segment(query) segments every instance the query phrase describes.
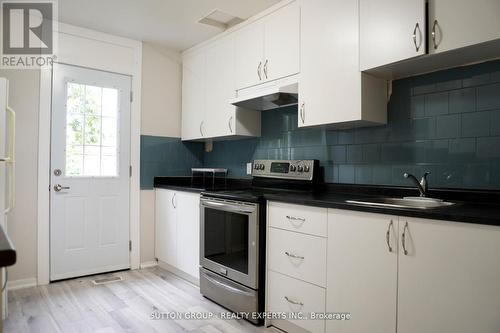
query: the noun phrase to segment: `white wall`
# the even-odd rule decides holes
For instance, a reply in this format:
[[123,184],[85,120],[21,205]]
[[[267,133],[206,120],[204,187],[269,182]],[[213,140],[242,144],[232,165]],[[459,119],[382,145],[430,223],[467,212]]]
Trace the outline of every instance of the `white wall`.
[[170,137],[181,137],[181,81],[182,75],[181,58],[180,53],[175,52],[146,43],[143,44],[142,69],[143,76],[142,83],[142,103],[141,126],[141,134],[146,135]]
[[[142,70],[142,102],[141,125],[141,135],[147,135],[169,137],[180,137],[181,133],[181,84],[182,76],[181,57],[179,53],[145,43],[144,42],[142,59],[143,63]],[[141,190],[141,263],[147,263],[154,260],[154,190]]]
[[9,269],[9,281],[36,278],[37,266],[37,189],[38,135],[39,87],[40,70],[10,70],[0,70],[0,76],[9,79],[9,104],[16,112],[16,206],[9,215],[7,231],[15,246],[17,253],[17,263]]

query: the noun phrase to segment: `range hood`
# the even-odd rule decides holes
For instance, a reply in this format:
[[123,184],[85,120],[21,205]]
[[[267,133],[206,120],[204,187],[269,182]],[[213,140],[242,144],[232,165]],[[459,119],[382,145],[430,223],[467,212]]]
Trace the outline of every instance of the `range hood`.
[[296,77],[289,78],[266,83],[254,87],[238,90],[238,96],[230,102],[235,106],[250,110],[264,111],[292,105],[298,105],[298,85]]

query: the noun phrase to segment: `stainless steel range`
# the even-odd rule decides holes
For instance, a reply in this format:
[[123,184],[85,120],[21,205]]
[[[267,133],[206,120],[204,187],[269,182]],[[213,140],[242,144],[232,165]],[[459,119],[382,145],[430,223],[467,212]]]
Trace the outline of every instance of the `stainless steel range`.
[[[264,311],[264,284],[265,246],[265,223],[266,217],[265,193],[271,191],[278,191],[293,188],[297,190],[311,190],[317,178],[319,165],[317,160],[257,160],[253,162],[252,175],[252,185],[246,188],[230,189],[218,191],[203,192],[200,203],[201,224],[200,231],[200,289],[202,294],[208,298],[233,311],[247,313],[258,313]],[[246,318],[257,325],[263,321],[257,318]]]

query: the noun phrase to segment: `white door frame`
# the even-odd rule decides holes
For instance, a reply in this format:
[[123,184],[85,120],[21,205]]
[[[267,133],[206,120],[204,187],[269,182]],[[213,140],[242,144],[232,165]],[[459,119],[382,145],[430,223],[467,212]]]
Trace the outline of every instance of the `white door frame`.
[[[141,102],[142,48],[142,42],[98,32],[65,24],[59,22],[54,37],[58,39],[57,62],[94,69],[103,70],[132,76],[132,86],[133,98],[131,104],[131,147],[130,162],[132,169],[130,181],[130,239],[132,243],[132,249],[130,255],[130,269],[138,269],[140,265],[140,136]],[[44,285],[49,283],[50,255],[50,194],[49,190],[50,182],[50,155],[51,133],[52,91],[52,69],[41,69],[40,74],[38,171],[37,258],[37,285]]]

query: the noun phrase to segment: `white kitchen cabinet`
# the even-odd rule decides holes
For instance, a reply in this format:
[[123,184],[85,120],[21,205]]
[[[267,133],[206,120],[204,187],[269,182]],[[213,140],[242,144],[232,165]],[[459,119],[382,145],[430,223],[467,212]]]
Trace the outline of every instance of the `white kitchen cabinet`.
[[261,19],[243,28],[235,33],[235,41],[236,49],[235,53],[236,73],[236,88],[237,90],[258,84],[263,82],[264,48],[264,23]]
[[273,271],[269,271],[267,276],[268,282],[268,312],[277,314],[282,313],[288,314],[292,313],[296,315],[298,319],[289,319],[288,323],[281,320],[276,320],[275,325],[288,332],[297,332],[296,328],[290,328],[289,323],[309,332],[316,333],[323,333],[325,326],[325,320],[301,320],[299,315],[304,317],[311,313],[316,313],[320,314],[325,312],[325,289],[303,281],[295,279]]
[[359,7],[357,1],[328,0],[299,0],[301,21],[300,36],[299,115],[298,119],[299,127],[322,125],[329,125],[333,127],[344,127],[377,125],[387,123],[387,87],[385,81],[359,72]]
[[205,112],[206,107],[205,102],[206,90],[205,92],[206,62],[206,54],[202,52],[197,52],[183,57],[183,70],[182,93],[182,140],[190,140],[203,138],[206,135]]
[[177,196],[176,200],[177,206],[177,268],[193,276],[199,277],[199,246],[200,242],[199,238],[200,218],[200,211],[199,207],[200,201],[200,197],[198,193],[176,192]]
[[326,312],[333,312],[345,311],[351,313],[352,319],[343,321],[337,320],[327,320],[327,332],[357,333],[362,332],[383,333],[396,332],[396,316],[398,281],[397,277],[398,261],[398,217],[341,210],[328,209],[328,244],[327,287]]
[[230,36],[217,41],[208,47],[206,51],[206,112],[207,136],[212,137],[224,136],[233,134],[234,128],[234,119],[236,107],[231,104],[230,100],[235,97],[235,55],[234,38]]
[[496,0],[429,0],[429,37],[430,53],[438,53],[495,40],[500,38],[500,21],[499,17],[500,9],[500,1]]
[[261,116],[260,112],[242,109],[231,104],[231,99],[235,97],[235,42],[233,36],[228,36],[219,39],[203,48],[184,56],[183,73],[182,140],[201,140],[234,137],[260,136],[260,122]]
[[299,59],[300,53],[300,10],[296,2],[292,2],[265,17],[250,24],[235,33],[236,37],[236,89],[238,90],[259,84],[263,82],[274,80],[298,73],[300,65]]
[[500,332],[500,259],[500,228],[496,227],[400,217],[399,234],[401,244],[404,233],[406,255],[403,247],[399,247],[398,328],[398,333],[437,332],[444,333],[476,332],[489,333]]
[[300,71],[300,9],[297,3],[294,2],[270,14],[265,20],[265,27],[264,48],[265,54],[264,59],[263,72],[265,80],[273,80],[296,74]]
[[189,277],[191,281],[196,282],[199,278],[199,215],[199,194],[186,192],[161,189],[156,189],[155,192],[156,197],[155,202],[155,256],[159,261],[161,266],[164,262],[169,269],[173,269],[175,273],[182,274],[183,277]]
[[[397,0],[360,0],[360,68],[362,71],[426,54],[426,0],[407,0],[403,1]],[[456,2],[451,0],[447,2]]]
[[155,189],[155,257],[159,260],[175,267],[177,264],[177,213],[175,203],[176,191],[161,189]]
[[231,99],[235,98],[235,41],[233,36],[228,36],[218,40],[207,47],[205,51],[206,57],[206,71],[205,86],[206,92],[204,122],[205,128],[204,138],[215,138],[237,136],[260,136],[260,122],[261,116],[260,112],[242,109],[231,104]]
[[268,238],[269,242],[268,255],[268,268],[272,270],[286,275],[295,278],[312,283],[321,287],[326,287],[326,253],[327,243],[325,238],[307,235],[303,234],[275,228],[268,228]]

